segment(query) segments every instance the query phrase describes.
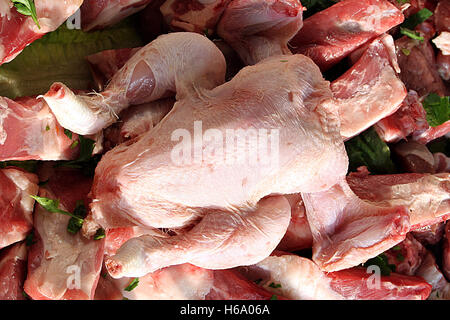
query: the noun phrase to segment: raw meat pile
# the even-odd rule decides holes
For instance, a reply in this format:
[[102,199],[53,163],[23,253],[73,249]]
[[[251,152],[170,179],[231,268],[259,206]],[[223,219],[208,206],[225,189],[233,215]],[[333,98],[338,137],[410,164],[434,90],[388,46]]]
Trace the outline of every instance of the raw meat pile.
[[[301,299],[411,300],[450,299],[450,211],[450,161],[448,151],[450,128],[450,0],[328,0],[327,7],[307,7],[298,0],[72,0],[34,0],[37,19],[19,12],[11,0],[0,0],[0,63],[12,61],[28,44],[56,29],[80,8],[82,32],[105,29],[131,16],[155,25],[156,34],[143,47],[106,50],[85,57],[92,69],[93,88],[87,93],[57,81],[39,97],[0,98],[0,299],[70,300],[175,299]],[[355,159],[350,148],[371,134],[391,155],[397,169],[376,170],[362,162],[350,171]],[[378,158],[375,146],[370,145],[365,157]],[[447,152],[430,147],[447,144]],[[24,164],[35,165],[31,171]]]

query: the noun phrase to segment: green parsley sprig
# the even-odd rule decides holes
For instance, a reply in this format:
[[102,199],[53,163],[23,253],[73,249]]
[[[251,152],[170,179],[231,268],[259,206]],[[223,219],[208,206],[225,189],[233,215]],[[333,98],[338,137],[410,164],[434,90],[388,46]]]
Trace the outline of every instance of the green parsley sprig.
[[39,29],[41,28],[38,20],[34,0],[11,0],[11,1],[18,12],[23,15],[32,17],[33,21],[35,22]]

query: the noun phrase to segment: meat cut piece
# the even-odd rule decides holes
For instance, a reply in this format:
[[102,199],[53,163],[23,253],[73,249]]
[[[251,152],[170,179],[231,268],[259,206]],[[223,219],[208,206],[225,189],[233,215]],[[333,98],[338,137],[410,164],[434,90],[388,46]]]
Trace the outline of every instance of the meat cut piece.
[[432,287],[432,291],[429,299],[436,300],[441,299],[446,300],[450,300],[450,284],[439,269],[436,263],[436,260],[431,252],[427,252],[421,265],[419,269],[416,271],[416,275],[421,277],[427,281]]
[[445,31],[441,33],[440,34],[440,35],[432,40],[438,49],[440,49],[443,55],[450,55],[450,31]]
[[0,5],[0,64],[7,63],[16,57],[27,45],[40,38],[47,33],[55,30],[73,14],[76,12],[83,2],[83,0],[66,0],[62,1],[46,0],[34,0],[36,11],[40,29],[30,16],[26,16],[18,12],[11,1],[5,0],[1,0]]
[[402,206],[408,207],[410,219],[411,231],[446,220],[450,217],[450,173],[428,174],[419,174],[409,173],[407,174],[379,175],[366,175],[350,174],[347,178],[348,183],[355,194],[362,199],[383,207]]
[[26,274],[27,254],[27,249],[25,243],[17,243],[5,249],[0,252],[0,300],[25,300],[23,292],[23,286]]
[[438,153],[434,153],[433,155],[435,162],[435,172],[438,173],[450,172],[450,158],[448,157],[444,154],[440,152],[436,152]]
[[145,8],[153,0],[84,0],[81,9],[81,16],[82,30],[87,31],[101,29],[114,24],[135,13]]
[[331,87],[335,100],[339,107],[339,112],[341,120],[341,134],[346,140],[362,132],[380,120],[394,113],[400,106],[406,95],[406,88],[402,82],[398,77],[399,68],[395,54],[394,42],[391,36],[386,34],[381,36],[372,42],[361,56],[354,66],[338,79],[332,82]]
[[446,135],[450,132],[450,119],[442,124],[435,127],[428,127],[427,129],[414,132],[412,136],[412,139],[420,143],[425,144],[426,144],[436,139]]
[[433,155],[425,145],[412,141],[407,142],[403,141],[396,144],[392,149],[395,156],[404,171],[412,173],[435,173],[435,159]]
[[286,254],[282,252],[275,252],[270,256],[255,265],[238,268],[239,272],[252,281],[258,281],[261,286],[276,295],[281,295],[287,298],[295,300],[340,300],[345,298],[332,290],[330,280],[312,260],[291,254]]
[[382,276],[377,279],[378,283],[373,283],[373,274],[362,268],[355,268],[329,273],[323,272],[312,260],[294,255],[274,252],[276,253],[255,265],[239,269],[246,277],[253,281],[258,280],[261,286],[275,294],[280,294],[289,299],[304,300],[341,300],[345,299],[360,300],[390,300],[394,299],[409,300],[427,299],[432,287],[422,279],[393,273],[389,276]]
[[135,289],[128,291],[124,290],[135,278],[125,278],[116,279],[106,276],[102,281],[102,287],[97,289],[96,296],[99,299],[122,299],[122,296],[130,300],[238,300],[268,300],[272,297],[271,293],[245,278],[237,272],[233,270],[211,270],[200,268],[190,264],[180,264],[159,270],[139,278],[139,282]]
[[290,252],[303,249],[312,248],[313,239],[306,215],[306,210],[304,206],[303,201],[300,194],[294,194],[290,195],[285,195],[291,206],[291,219],[287,230],[283,238],[277,247],[277,250],[285,251]]
[[[441,96],[444,96],[446,92],[445,86],[436,68],[436,60],[433,48],[428,40],[424,41],[415,40],[405,36],[396,40],[395,43],[399,66],[401,70],[400,74],[400,78],[404,83],[407,89],[416,91],[421,97],[433,92]],[[416,66],[413,68],[410,66]]]
[[[25,283],[25,291],[34,300],[82,300],[93,299],[102,264],[105,240],[88,240],[79,233],[75,234],[69,233],[67,229],[70,217],[62,214],[49,212],[37,204],[34,214],[34,242],[30,249],[28,260],[28,274]],[[60,209],[73,212],[80,200],[87,206],[87,196],[92,183],[92,179],[84,176],[77,170],[64,168],[60,168],[51,174],[46,170],[42,169],[41,176],[49,179],[45,187],[40,187],[39,196],[60,200]]]
[[339,2],[328,8],[313,15],[305,20],[303,26],[294,38],[289,42],[293,53],[300,53],[308,56],[324,71],[328,69],[343,59],[356,49],[371,40],[386,32],[393,27],[403,22],[404,18],[402,12],[389,2],[384,0],[345,0]]
[[77,134],[73,134],[71,140],[65,133],[48,106],[42,99],[38,99],[31,97],[20,98],[15,101],[5,98],[0,97],[0,161],[15,160],[71,160],[76,158],[79,153],[79,147],[73,144],[78,138]]
[[383,253],[387,257],[389,265],[395,265],[395,272],[401,274],[413,276],[421,265],[425,256],[427,252],[421,243],[410,233],[408,233],[404,241],[401,242],[394,247]]
[[30,173],[11,167],[0,170],[0,249],[25,239],[27,235],[31,230],[33,225],[33,221],[32,214],[35,201],[29,196],[36,195],[38,191],[38,177],[34,174]]
[[417,239],[423,244],[427,246],[432,245],[434,245],[438,244],[441,240],[444,234],[445,222],[440,222],[435,224],[434,224],[417,229],[414,231],[412,233],[416,239]]
[[164,17],[165,22],[175,31],[184,31],[202,33],[202,34],[211,35],[215,33],[216,26],[225,9],[231,0],[166,0],[160,8],[160,10]]
[[227,269],[242,265],[247,265],[255,263],[267,257],[275,248],[285,233],[289,223],[290,215],[290,207],[288,202],[283,196],[263,199],[256,210],[249,212],[225,212],[221,211],[208,213],[193,229],[186,233],[167,238],[161,238],[153,236],[144,236],[127,241],[112,258],[106,258],[105,264],[109,272],[114,278],[129,277],[138,277],[165,267],[185,263],[189,263],[207,269]]
[[[400,274],[392,273],[388,276],[381,276],[377,285],[375,281],[369,277],[373,276],[363,268],[354,268],[350,269],[335,272],[329,273],[328,277],[332,278],[331,284],[332,288],[348,299],[363,300],[426,300],[430,295],[432,289],[430,284],[420,277],[414,276],[407,276]],[[372,283],[370,289],[368,283]]]
[[139,237],[143,235],[149,235],[155,237],[164,238],[168,236],[163,232],[158,229],[146,229],[138,227],[126,227],[124,228],[113,228],[106,231],[105,242],[105,251],[104,249],[105,256],[111,256],[115,255],[118,249],[127,241],[133,238]]
[[384,207],[362,200],[355,195],[346,182],[342,181],[328,190],[317,193],[302,193],[309,224],[313,237],[313,261],[323,270],[329,272],[336,271],[356,266],[381,253],[403,240],[410,228],[410,220],[407,207],[399,205],[393,205],[389,207]]
[[428,129],[429,127],[426,117],[426,112],[421,103],[417,92],[410,90],[398,110],[393,114],[377,122],[375,128],[381,139],[387,142],[393,143],[405,138],[417,131],[422,131]]
[[252,65],[266,58],[277,55],[282,55],[291,53],[286,43],[291,40],[302,26],[302,13],[304,9],[299,0],[233,0],[226,9],[218,25],[217,31],[219,36],[225,40],[239,55],[245,65]]
[[438,2],[434,11],[434,21],[438,32],[449,31],[450,33],[450,1],[448,0],[442,0]]
[[61,125],[65,128],[79,134],[94,134],[117,121],[117,115],[131,105],[136,105],[151,102],[167,96],[172,92],[176,92],[182,97],[191,88],[200,87],[210,89],[224,82],[225,70],[225,61],[223,55],[212,42],[205,37],[195,33],[172,33],[161,36],[137,52],[115,75],[105,90],[100,94],[76,96],[70,89],[60,83],[55,83],[44,97]]

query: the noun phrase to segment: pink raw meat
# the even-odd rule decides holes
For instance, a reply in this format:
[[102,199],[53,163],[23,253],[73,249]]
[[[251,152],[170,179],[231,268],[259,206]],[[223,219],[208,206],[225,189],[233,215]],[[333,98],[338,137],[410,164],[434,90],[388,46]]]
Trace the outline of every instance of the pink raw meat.
[[84,0],[84,1],[81,7],[81,17],[82,27],[84,31],[87,31],[104,28],[114,24],[131,15],[145,8],[152,0]]
[[287,44],[294,36],[302,26],[302,13],[304,9],[299,0],[234,0],[227,6],[218,26],[218,35],[226,41],[240,56],[245,65],[252,65],[266,58],[277,55],[281,55],[290,53]]
[[292,40],[290,45],[294,53],[301,53],[311,57],[323,72],[328,69],[340,61],[356,49],[369,41],[386,32],[393,27],[403,22],[404,18],[402,12],[389,2],[384,0],[344,0],[306,19],[302,28]]
[[175,31],[182,31],[195,32],[209,35],[214,33],[218,22],[224,10],[231,0],[166,0],[160,8],[160,10],[164,17],[165,22]]
[[410,228],[408,209],[400,205],[395,205],[388,207],[383,207],[373,203],[363,201],[355,195],[346,182],[342,181],[325,192],[307,194],[302,192],[302,197],[304,201],[308,220],[313,237],[313,259],[323,271],[336,271],[356,266],[381,253],[403,240]]
[[337,105],[338,103],[341,122],[341,134],[346,140],[362,132],[380,120],[394,113],[400,106],[406,95],[406,88],[402,82],[398,77],[399,68],[395,54],[394,42],[391,36],[386,34],[381,36],[370,44],[353,67],[330,85]]
[[[48,212],[37,204],[34,214],[34,243],[31,247],[28,262],[28,274],[25,284],[25,292],[35,300],[82,300],[93,299],[102,264],[104,251],[104,240],[89,240],[83,237],[80,233],[72,234],[67,231],[67,227],[70,217],[62,214]],[[40,189],[39,196],[60,200],[60,209],[71,212],[75,209],[77,201],[82,200],[87,207],[87,195],[91,187],[92,179],[83,176],[79,171],[65,168],[61,168],[49,175],[46,171],[41,173],[42,177],[49,178],[48,183]]]
[[366,175],[350,174],[347,178],[348,183],[352,189],[360,198],[380,206],[389,207],[397,205],[407,206],[409,210],[411,230],[413,230],[436,223],[447,220],[450,216],[450,173],[428,174],[412,174],[374,175]]
[[27,249],[25,243],[16,243],[10,247],[2,250],[0,253],[0,300],[24,300],[23,288],[24,280],[25,282],[26,271]]
[[35,201],[29,195],[36,195],[38,191],[38,177],[34,174],[22,171],[22,170],[11,167],[0,170],[0,233],[0,249],[11,244],[25,239],[26,235],[31,231],[33,223],[32,213]]
[[259,280],[262,287],[276,295],[282,295],[286,298],[300,300],[386,300],[394,299],[411,300],[425,300],[429,295],[432,287],[422,279],[417,277],[407,276],[393,273],[389,276],[381,276],[378,280],[380,285],[370,287],[372,273],[367,271],[363,268],[355,268],[329,273],[324,272],[311,260],[291,254],[286,254],[277,251],[273,255],[254,265],[238,269],[250,280]]
[[68,160],[75,159],[79,152],[79,147],[71,145],[78,139],[78,135],[74,134],[71,139],[64,133],[64,129],[59,124],[48,106],[44,100],[31,97],[20,98],[15,101],[5,98],[0,98],[0,161],[15,160]]

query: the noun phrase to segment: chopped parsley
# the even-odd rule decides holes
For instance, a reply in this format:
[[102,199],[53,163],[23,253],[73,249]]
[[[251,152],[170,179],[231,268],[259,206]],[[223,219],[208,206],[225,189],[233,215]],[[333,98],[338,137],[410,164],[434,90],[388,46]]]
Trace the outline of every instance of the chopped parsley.
[[[84,209],[86,208],[82,209],[80,202],[73,214],[69,212],[59,209],[59,201],[43,197],[35,196],[30,196],[34,199],[39,203],[39,205],[49,212],[62,214],[72,217],[69,221],[67,229],[70,233],[74,234],[78,232],[81,228],[84,222],[84,217],[81,216]],[[82,206],[84,207],[84,203]]]
[[402,53],[406,56],[409,56],[411,52],[409,49],[403,48],[401,49]]
[[281,284],[276,284],[273,282],[271,283],[270,283],[269,287],[274,288],[281,288],[282,287]]
[[124,290],[129,292],[133,290],[138,286],[139,282],[139,278],[134,278],[132,281]]
[[395,265],[391,264],[389,264],[387,256],[384,254],[380,254],[364,263],[363,266],[367,268],[367,267],[377,265],[380,269],[381,275],[386,276],[390,276],[391,272],[395,272]]
[[359,166],[366,166],[370,173],[383,174],[395,173],[396,168],[391,158],[391,154],[389,146],[383,141],[381,139],[373,127],[344,143],[349,159],[349,171],[356,171]]
[[105,235],[105,230],[102,228],[101,228],[97,230],[95,235],[93,239],[95,240],[99,240],[105,238],[106,234]]
[[440,125],[444,123],[450,119],[450,96],[441,97],[435,93],[430,93],[424,100],[422,104],[427,114],[427,119],[428,123],[431,127],[435,127]]
[[31,232],[26,236],[25,241],[26,246],[29,247],[33,244],[35,243],[34,238],[34,233],[33,231]]
[[18,12],[23,15],[32,17],[33,20],[40,30],[40,25],[37,16],[34,0],[11,0],[11,1]]
[[402,262],[406,259],[405,258],[401,253],[398,253],[396,257],[397,261]]
[[71,141],[73,137],[73,133],[69,130],[67,129],[64,129],[64,133]]
[[400,33],[407,36],[412,39],[417,40],[423,41],[424,39],[420,34],[420,32],[418,32],[408,29],[409,28],[400,27]]
[[422,23],[432,16],[433,12],[425,8],[423,9],[422,9],[416,13],[408,17],[401,25],[401,27],[408,29],[413,29],[418,25]]
[[278,299],[277,295],[272,295],[270,299],[271,300],[278,300]]

